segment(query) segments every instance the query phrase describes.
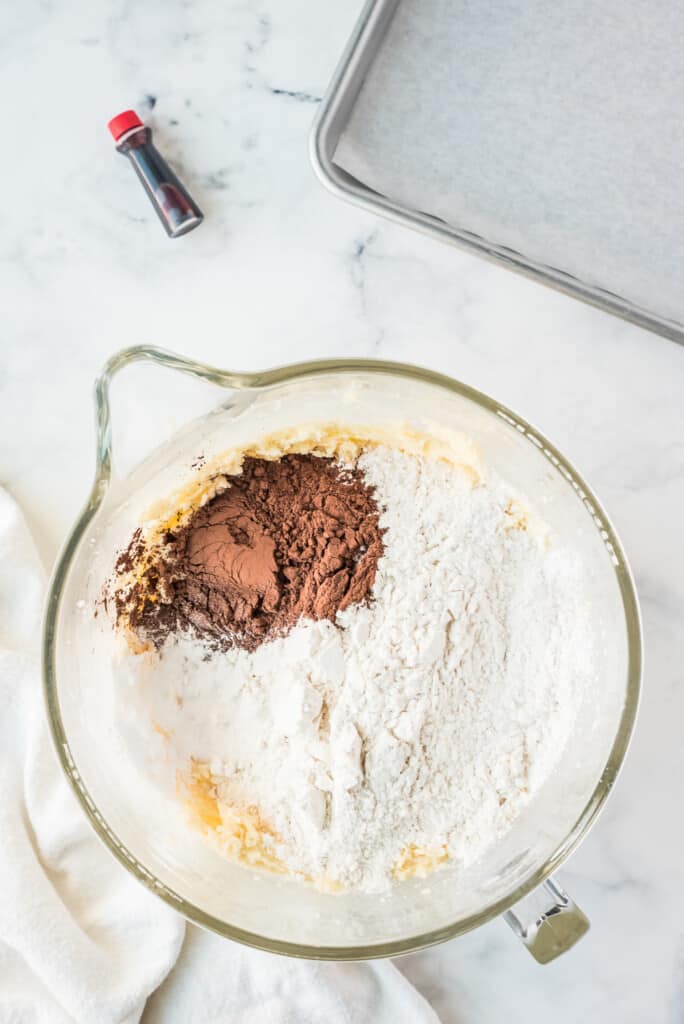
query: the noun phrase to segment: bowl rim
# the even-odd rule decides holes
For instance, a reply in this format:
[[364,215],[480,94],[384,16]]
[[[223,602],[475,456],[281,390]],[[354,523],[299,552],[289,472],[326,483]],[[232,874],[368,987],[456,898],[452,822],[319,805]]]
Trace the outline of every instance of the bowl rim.
[[[466,933],[503,913],[546,880],[578,846],[596,820],[614,784],[625,757],[633,731],[640,697],[643,655],[641,618],[634,580],[618,535],[600,502],[575,468],[545,436],[512,410],[478,390],[444,374],[407,363],[369,359],[331,359],[287,364],[254,373],[238,373],[195,362],[158,348],[141,345],[119,351],[110,358],[96,382],[97,462],[92,490],[59,555],[50,581],[43,622],[42,677],[49,728],[60,765],[90,824],[109,851],[138,881],[193,923],[222,936],[265,951],[301,958],[346,961],[390,957],[420,950]],[[627,645],[627,674],[624,704],[614,741],[600,777],[586,805],[565,838],[545,861],[507,894],[466,917],[445,926],[410,937],[367,945],[317,946],[275,939],[236,927],[198,907],[168,887],[139,861],[114,833],[91,798],[72,755],[62,719],[57,690],[56,656],[59,612],[67,578],[84,534],[103,503],[111,475],[111,430],[108,393],[112,378],[123,368],[136,361],[147,361],[205,379],[228,389],[255,391],[320,375],[366,373],[412,379],[456,393],[504,420],[533,443],[571,484],[594,521],[613,564],[625,614]]]

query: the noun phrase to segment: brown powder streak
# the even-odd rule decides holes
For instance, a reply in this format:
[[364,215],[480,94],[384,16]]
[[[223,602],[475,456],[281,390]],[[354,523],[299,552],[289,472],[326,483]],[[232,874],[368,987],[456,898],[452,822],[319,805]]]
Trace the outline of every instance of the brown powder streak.
[[[375,494],[358,468],[344,469],[331,459],[309,455],[288,455],[276,461],[246,458],[241,475],[230,477],[229,486],[201,508],[180,528],[166,534],[164,546],[151,560],[130,591],[116,594],[118,620],[127,622],[139,638],[161,646],[170,634],[187,630],[217,648],[240,647],[253,650],[264,640],[285,634],[301,618],[334,620],[338,611],[370,600],[383,543]],[[143,546],[138,531],[115,565],[118,573],[130,570],[142,558]]]

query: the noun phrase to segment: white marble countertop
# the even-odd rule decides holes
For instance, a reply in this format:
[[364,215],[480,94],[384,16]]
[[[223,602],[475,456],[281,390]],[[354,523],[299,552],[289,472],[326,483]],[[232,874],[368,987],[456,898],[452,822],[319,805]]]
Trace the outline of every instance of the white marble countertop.
[[[501,922],[399,963],[447,1024],[493,1024],[535,1021],[670,1024],[684,1020],[684,821],[682,816],[684,691],[684,549],[681,526],[684,497],[684,349],[536,285],[343,204],[322,190],[309,165],[306,140],[316,106],[352,26],[359,4],[286,0],[174,0],[133,5],[125,0],[76,4],[34,1],[5,5],[0,18],[0,79],[6,99],[3,136],[2,319],[0,354],[0,480],[23,505],[45,559],[49,564],[86,495],[93,464],[92,381],[107,357],[119,347],[146,341],[238,370],[342,353],[425,363],[491,393],[540,427],[586,475],[611,513],[635,569],[644,615],[647,667],[640,720],[623,775],[596,828],[559,875],[592,919],[592,931],[571,954],[543,969],[534,964]],[[149,118],[161,150],[180,163],[182,175],[207,215],[202,228],[182,240],[167,241],[130,169],[115,152],[106,131],[107,118],[130,105]]]

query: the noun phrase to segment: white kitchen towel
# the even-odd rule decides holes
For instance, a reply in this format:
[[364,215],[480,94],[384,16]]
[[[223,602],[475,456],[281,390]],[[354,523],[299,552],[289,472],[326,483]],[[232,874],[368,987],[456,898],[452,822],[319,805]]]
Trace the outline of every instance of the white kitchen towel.
[[[185,926],[182,919],[133,880],[102,846],[88,824],[63,776],[48,734],[40,687],[40,622],[46,580],[23,517],[13,500],[0,488],[0,1024],[134,1024],[142,1019],[145,1024],[404,1024],[439,1024],[428,1004],[390,962],[341,965],[289,960],[247,949]],[[182,947],[178,964],[144,1011],[146,1001],[176,962]]]
[[152,996],[143,1016],[143,1024],[439,1024],[438,1018],[425,1000],[389,960],[361,963],[319,963],[286,958],[242,947],[193,927],[188,927],[185,942],[178,963],[158,992]]
[[148,995],[157,987],[174,964],[183,940],[184,924],[177,915],[136,883],[110,856],[90,828],[62,775],[48,734],[40,689],[40,621],[45,589],[44,574],[24,520],[14,502],[0,490],[0,1023],[7,1024],[132,1024],[139,1020]]

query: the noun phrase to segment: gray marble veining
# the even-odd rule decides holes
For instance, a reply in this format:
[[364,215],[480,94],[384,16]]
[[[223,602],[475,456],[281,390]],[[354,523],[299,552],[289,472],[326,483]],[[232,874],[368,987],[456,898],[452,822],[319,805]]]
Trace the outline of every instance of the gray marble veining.
[[[316,105],[356,16],[358,3],[310,5],[305,0],[126,2],[70,5],[35,1],[4,5],[0,17],[0,80],[6,98],[3,157],[3,226],[0,235],[0,481],[22,502],[46,560],[50,561],[88,490],[93,461],[91,389],[95,374],[114,349],[138,342],[161,343],[198,358],[235,368],[254,368],[313,356],[368,355],[418,362],[452,374],[500,398],[541,428],[583,471],[608,508],[630,555],[643,602],[647,665],[641,717],[623,774],[601,820],[561,875],[592,920],[592,931],[572,953],[546,968],[537,967],[500,923],[401,962],[401,968],[430,1000],[445,1024],[495,1024],[551,1020],[559,1024],[673,1024],[684,1019],[684,823],[681,809],[684,786],[684,547],[681,526],[684,503],[684,350],[548,290],[342,204],[320,188],[308,164],[307,135]],[[106,120],[127,106],[137,106],[207,216],[199,231],[170,243],[107,135]]]

